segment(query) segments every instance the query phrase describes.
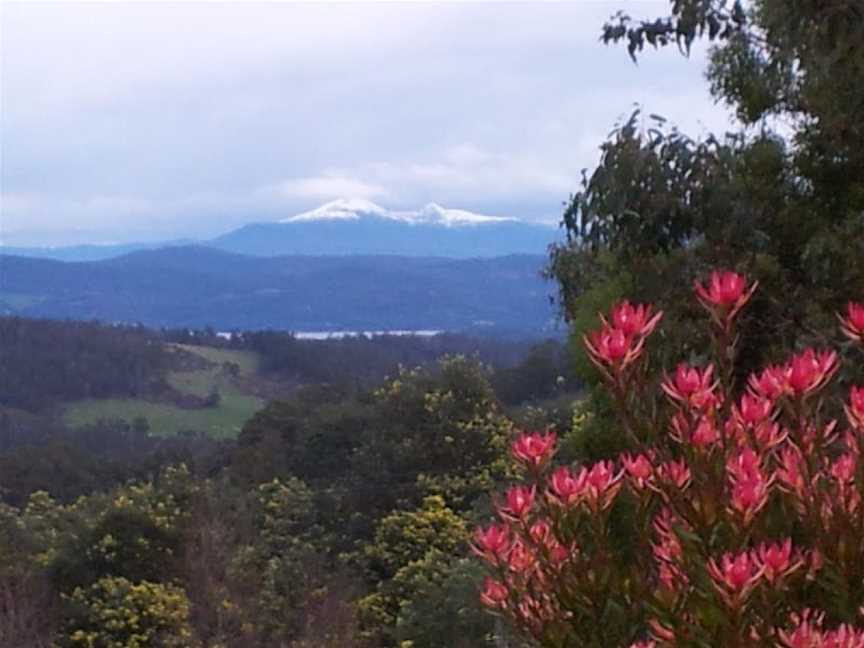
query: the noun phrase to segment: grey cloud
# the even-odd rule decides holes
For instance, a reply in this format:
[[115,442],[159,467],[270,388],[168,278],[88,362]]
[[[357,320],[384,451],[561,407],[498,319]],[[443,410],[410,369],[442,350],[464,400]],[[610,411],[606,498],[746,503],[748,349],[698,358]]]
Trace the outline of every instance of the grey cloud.
[[211,235],[247,221],[279,219],[349,193],[395,207],[412,207],[431,200],[480,212],[552,220],[615,121],[637,102],[670,118],[688,132],[724,128],[727,118],[709,99],[702,76],[703,52],[687,61],[672,51],[646,55],[636,68],[621,48],[606,48],[597,41],[601,22],[620,6],[631,6],[646,16],[664,12],[666,2],[630,3],[619,1],[560,4],[165,4],[7,4],[4,8],[2,48],[2,193],[0,232],[4,241],[62,243],[73,231],[95,240]]

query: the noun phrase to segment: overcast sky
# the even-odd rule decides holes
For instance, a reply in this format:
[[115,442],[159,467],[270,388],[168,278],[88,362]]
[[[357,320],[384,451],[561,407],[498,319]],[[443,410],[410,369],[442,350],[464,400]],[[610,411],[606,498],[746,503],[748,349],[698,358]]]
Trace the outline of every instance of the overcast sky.
[[584,169],[597,163],[598,147],[618,120],[640,103],[647,112],[660,113],[693,136],[728,128],[726,111],[712,104],[703,76],[704,54],[698,51],[689,60],[672,51],[646,54],[635,67],[622,47],[605,47],[597,41],[602,22],[619,7],[639,15],[663,14],[668,2],[613,1],[560,4],[206,4],[202,3],[64,4],[2,3],[0,90],[2,107],[2,196],[0,226],[3,243],[20,245],[152,240],[215,235],[247,222],[277,220],[340,197],[362,197],[391,208],[412,208],[431,201],[488,214],[554,222]]

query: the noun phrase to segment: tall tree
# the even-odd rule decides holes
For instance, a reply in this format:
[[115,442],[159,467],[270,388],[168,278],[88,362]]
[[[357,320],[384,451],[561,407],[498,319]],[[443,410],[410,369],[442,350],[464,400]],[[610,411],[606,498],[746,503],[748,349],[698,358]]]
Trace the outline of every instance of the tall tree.
[[738,120],[738,132],[693,140],[654,115],[644,120],[638,113],[616,128],[602,148],[599,164],[573,196],[562,219],[569,241],[553,250],[549,273],[560,282],[563,311],[580,333],[580,321],[626,291],[662,305],[667,312],[665,331],[678,339],[677,349],[692,350],[699,341],[692,338],[694,310],[683,296],[707,267],[727,266],[760,278],[763,287],[745,326],[748,350],[742,372],[803,337],[813,338],[864,284],[864,124],[860,119],[864,101],[864,6],[857,0],[755,0],[746,4],[721,0],[673,0],[670,15],[642,22],[618,12],[603,28],[602,41],[625,44],[634,61],[646,47],[677,46],[685,55],[699,38],[710,42],[707,77],[713,97],[730,108]]

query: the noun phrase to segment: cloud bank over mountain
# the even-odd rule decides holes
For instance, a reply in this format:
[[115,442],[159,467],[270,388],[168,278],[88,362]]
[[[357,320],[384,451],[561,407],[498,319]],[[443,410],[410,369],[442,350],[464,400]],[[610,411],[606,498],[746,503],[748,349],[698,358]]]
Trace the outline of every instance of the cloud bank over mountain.
[[[617,120],[638,102],[697,136],[706,127],[721,131],[726,116],[710,101],[701,78],[704,54],[698,51],[688,60],[671,51],[643,58],[637,70],[624,51],[597,43],[601,23],[623,3],[609,2],[554,4],[386,4],[8,3],[3,7],[2,70],[2,193],[0,235],[6,244],[29,245],[210,237],[247,223],[280,220],[345,196],[367,199],[399,212],[432,202],[481,214],[555,222],[564,200],[577,188],[582,169],[597,162],[597,148]],[[664,2],[641,2],[627,8],[640,15],[661,12]]]

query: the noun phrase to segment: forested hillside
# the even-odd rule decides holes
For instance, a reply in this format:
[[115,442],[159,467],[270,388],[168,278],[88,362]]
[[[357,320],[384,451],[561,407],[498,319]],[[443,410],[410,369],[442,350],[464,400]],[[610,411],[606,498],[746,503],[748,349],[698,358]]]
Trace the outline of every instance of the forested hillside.
[[257,258],[200,247],[169,247],[96,262],[66,262],[0,255],[0,313],[10,315],[98,320],[161,327],[214,327],[218,330],[274,329],[300,331],[424,330],[471,331],[485,335],[516,334],[537,336],[554,333],[554,309],[549,300],[553,287],[541,278],[544,257],[527,255],[479,259],[379,256]]
[[[74,629],[88,628],[96,637],[106,628],[91,615],[123,603],[124,625],[137,615],[151,625],[158,646],[178,636],[233,646],[281,645],[344,646],[393,641],[397,637],[429,638],[441,632],[449,645],[473,645],[490,631],[491,621],[481,614],[472,583],[477,570],[462,554],[467,522],[489,509],[484,490],[503,469],[500,453],[513,425],[503,412],[532,424],[568,424],[573,410],[553,403],[573,388],[562,347],[554,341],[539,345],[447,336],[350,338],[324,341],[298,340],[288,333],[239,333],[228,339],[206,330],[159,331],[84,323],[5,318],[0,321],[3,338],[0,375],[22,377],[0,402],[0,489],[4,526],[0,589],[15,595],[15,618],[0,614],[0,644],[46,646],[58,635],[70,646]],[[166,434],[148,408],[130,420],[111,418],[76,426],[58,416],[80,404],[140,403],[147,408],[173,401],[181,410],[220,413],[220,402],[207,402],[206,378],[220,381],[221,401],[231,397],[231,390],[275,390],[272,401],[246,421],[238,437],[213,438],[212,429]],[[97,390],[98,375],[108,363],[127,368],[111,389]],[[407,603],[413,625],[396,630],[393,616]],[[468,606],[473,613],[454,625],[445,615]],[[55,383],[26,378],[53,371],[65,378]],[[547,403],[546,413],[527,406]],[[440,359],[446,352],[472,353]]]

